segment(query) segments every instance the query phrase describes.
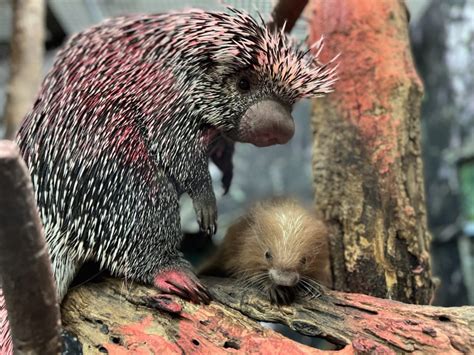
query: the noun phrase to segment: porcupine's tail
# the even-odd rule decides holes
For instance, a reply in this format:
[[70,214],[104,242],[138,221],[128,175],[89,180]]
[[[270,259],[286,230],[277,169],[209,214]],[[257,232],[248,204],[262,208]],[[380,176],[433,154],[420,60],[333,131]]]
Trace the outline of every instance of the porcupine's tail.
[[13,355],[13,347],[9,324],[7,316],[7,311],[2,289],[0,287],[0,355]]

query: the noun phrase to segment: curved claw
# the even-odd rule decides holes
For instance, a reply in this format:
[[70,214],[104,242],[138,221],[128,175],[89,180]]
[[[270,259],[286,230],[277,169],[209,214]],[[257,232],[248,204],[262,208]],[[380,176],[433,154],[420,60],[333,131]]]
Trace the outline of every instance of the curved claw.
[[165,293],[175,294],[185,299],[188,299],[195,303],[200,303],[209,304],[211,300],[211,296],[207,290],[196,277],[189,271],[177,269],[179,270],[171,270],[160,273],[155,277],[154,284],[158,289]]
[[147,300],[149,306],[173,315],[179,315],[182,311],[182,306],[178,303],[173,301],[173,299],[168,295],[163,294],[159,294],[149,298]]
[[217,230],[217,209],[215,203],[202,204],[198,203],[195,207],[197,217],[197,221],[200,228],[200,231],[206,233],[210,235],[214,235]]

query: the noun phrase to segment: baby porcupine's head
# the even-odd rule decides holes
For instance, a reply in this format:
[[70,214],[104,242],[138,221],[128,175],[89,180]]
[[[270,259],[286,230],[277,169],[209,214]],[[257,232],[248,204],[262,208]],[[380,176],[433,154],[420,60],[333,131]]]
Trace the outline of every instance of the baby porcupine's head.
[[287,304],[293,301],[296,295],[314,295],[318,293],[317,282],[329,286],[330,280],[330,269],[328,253],[328,232],[324,223],[294,200],[285,198],[266,201],[257,204],[241,221],[245,227],[230,232],[241,233],[234,241],[240,245],[230,267],[234,275],[249,286],[255,286],[267,293],[272,302],[280,304]]

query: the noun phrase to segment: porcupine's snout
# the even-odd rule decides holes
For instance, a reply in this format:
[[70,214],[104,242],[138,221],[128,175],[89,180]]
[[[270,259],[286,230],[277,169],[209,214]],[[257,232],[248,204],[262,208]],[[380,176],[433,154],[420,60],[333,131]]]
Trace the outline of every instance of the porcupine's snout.
[[241,141],[251,143],[259,147],[263,147],[278,144],[285,144],[293,137],[295,129],[294,121],[289,108],[274,100],[264,100],[256,103],[249,107],[243,116],[240,126],[245,129],[240,134]]
[[269,270],[269,275],[272,282],[279,286],[293,287],[297,285],[300,280],[300,276],[298,272],[294,271],[279,270],[274,268],[273,268]]

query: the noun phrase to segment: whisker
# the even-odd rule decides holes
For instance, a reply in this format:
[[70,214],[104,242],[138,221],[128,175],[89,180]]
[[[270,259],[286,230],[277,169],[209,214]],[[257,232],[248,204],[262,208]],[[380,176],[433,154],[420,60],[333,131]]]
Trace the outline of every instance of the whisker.
[[302,286],[306,287],[305,288],[311,296],[310,299],[312,299],[320,297],[321,295],[319,284],[313,280],[309,279],[310,278],[303,277],[300,282]]
[[240,277],[238,279],[238,283],[245,289],[247,289],[251,287],[259,289],[261,289],[262,285],[264,285],[266,280],[267,280],[268,276],[266,272],[261,272],[254,274],[250,274],[239,272]]

